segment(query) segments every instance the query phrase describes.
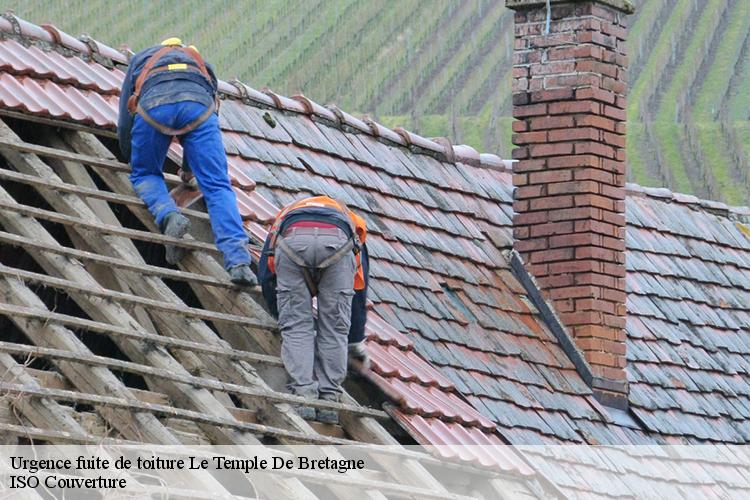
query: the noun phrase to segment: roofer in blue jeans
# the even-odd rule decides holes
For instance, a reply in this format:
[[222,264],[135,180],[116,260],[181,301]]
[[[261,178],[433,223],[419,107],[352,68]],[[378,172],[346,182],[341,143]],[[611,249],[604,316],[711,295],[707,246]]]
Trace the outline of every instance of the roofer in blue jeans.
[[[227,163],[218,120],[218,86],[214,72],[194,47],[184,47],[179,39],[171,38],[156,46],[144,50],[133,56],[123,83],[120,97],[118,135],[121,151],[131,164],[132,170],[130,179],[136,192],[148,207],[161,231],[170,237],[181,238],[189,231],[190,220],[180,213],[165,184],[162,169],[172,138],[177,136],[184,150],[183,168],[191,169],[204,196],[216,244],[224,256],[224,264],[233,283],[249,286],[257,285],[257,279],[250,267],[251,258],[247,249],[248,237],[244,230],[228,174]],[[167,244],[166,259],[170,264],[177,264],[185,254],[184,249]]]

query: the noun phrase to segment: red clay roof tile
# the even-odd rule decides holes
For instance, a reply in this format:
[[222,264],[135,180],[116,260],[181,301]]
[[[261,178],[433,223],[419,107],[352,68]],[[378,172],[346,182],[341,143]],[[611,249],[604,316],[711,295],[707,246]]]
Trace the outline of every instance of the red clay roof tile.
[[509,446],[505,446],[502,440],[496,434],[487,434],[476,428],[466,428],[456,424],[444,422],[438,419],[425,418],[419,415],[407,415],[396,411],[396,417],[402,424],[411,429],[418,435],[425,437],[419,442],[426,445],[435,445],[438,453],[447,458],[454,458],[459,457],[464,460],[470,461],[487,466],[498,466],[504,470],[513,470],[525,475],[534,475],[534,470],[517,456]]
[[372,358],[374,371],[385,377],[396,377],[404,381],[416,382],[426,386],[437,386],[445,390],[451,390],[455,388],[454,384],[429,365],[411,350],[405,351],[393,346],[389,346],[372,341],[368,350]]
[[402,333],[395,329],[378,316],[379,315],[372,315],[368,316],[368,321],[366,326],[366,330],[369,337],[377,338],[380,343],[396,345],[402,349],[407,349],[413,347],[413,343]]

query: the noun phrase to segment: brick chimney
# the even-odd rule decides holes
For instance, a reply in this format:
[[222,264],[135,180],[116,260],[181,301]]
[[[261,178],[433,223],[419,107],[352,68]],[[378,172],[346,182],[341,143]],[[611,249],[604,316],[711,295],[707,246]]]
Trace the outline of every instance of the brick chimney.
[[626,15],[634,11],[628,0],[551,0],[548,5],[547,0],[506,0],[506,5],[515,11],[515,41],[513,74],[514,156],[518,161],[514,167],[514,229],[515,247],[546,297],[552,304],[591,368],[594,393],[605,403],[622,406],[627,397],[625,316],[625,173]]

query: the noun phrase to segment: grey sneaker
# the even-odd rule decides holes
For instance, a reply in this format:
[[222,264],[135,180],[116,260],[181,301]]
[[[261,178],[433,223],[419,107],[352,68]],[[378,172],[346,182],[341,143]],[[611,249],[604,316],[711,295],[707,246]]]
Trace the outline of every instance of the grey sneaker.
[[316,410],[314,407],[306,406],[298,406],[294,409],[300,417],[306,420],[315,420],[316,414]]
[[230,277],[230,281],[235,284],[250,287],[258,285],[258,281],[249,264],[241,264],[232,267],[228,271]]
[[[179,212],[170,212],[162,221],[160,229],[164,235],[180,239],[184,237],[190,229],[190,220]],[[178,263],[186,254],[186,249],[170,245],[165,245],[166,251],[166,259],[168,263],[173,265]]]
[[[331,409],[317,409],[317,416],[316,420],[321,423],[332,425],[339,425],[339,414],[337,410]],[[333,397],[328,396],[324,396],[320,400],[338,402],[338,399]]]

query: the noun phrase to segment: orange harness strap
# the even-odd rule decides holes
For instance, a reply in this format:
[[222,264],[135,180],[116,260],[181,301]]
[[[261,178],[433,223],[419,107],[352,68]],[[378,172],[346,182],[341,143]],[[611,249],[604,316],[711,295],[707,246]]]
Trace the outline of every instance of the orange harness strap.
[[204,61],[200,54],[193,47],[187,47],[165,46],[154,53],[145,64],[134,85],[134,91],[128,100],[128,109],[131,114],[139,113],[145,121],[165,135],[176,136],[183,135],[195,129],[206,120],[219,108],[218,95],[211,106],[199,117],[194,121],[182,128],[178,129],[172,129],[161,124],[152,119],[144,109],[140,106],[139,101],[141,90],[147,79],[154,74],[168,70],[168,67],[153,68],[162,57],[169,52],[176,50],[182,52],[192,58],[198,67],[198,71],[211,83],[211,78]]
[[201,116],[187,125],[179,129],[173,129],[155,121],[139,104],[137,107],[136,112],[148,123],[164,135],[175,136],[181,136],[190,132],[199,126],[210,117],[217,107],[212,103]]
[[360,250],[366,236],[366,230],[364,226],[364,221],[351,211],[344,203],[325,196],[307,198],[291,204],[280,211],[270,229],[268,237],[270,239],[268,249],[268,267],[271,272],[275,274],[275,250],[277,243],[279,229],[285,217],[297,209],[321,205],[337,209],[345,215],[350,226],[352,235],[345,251],[335,253],[340,258],[346,252],[351,251],[355,254],[357,265],[357,272],[355,276],[355,290],[360,290],[364,288],[364,277],[362,273]]

